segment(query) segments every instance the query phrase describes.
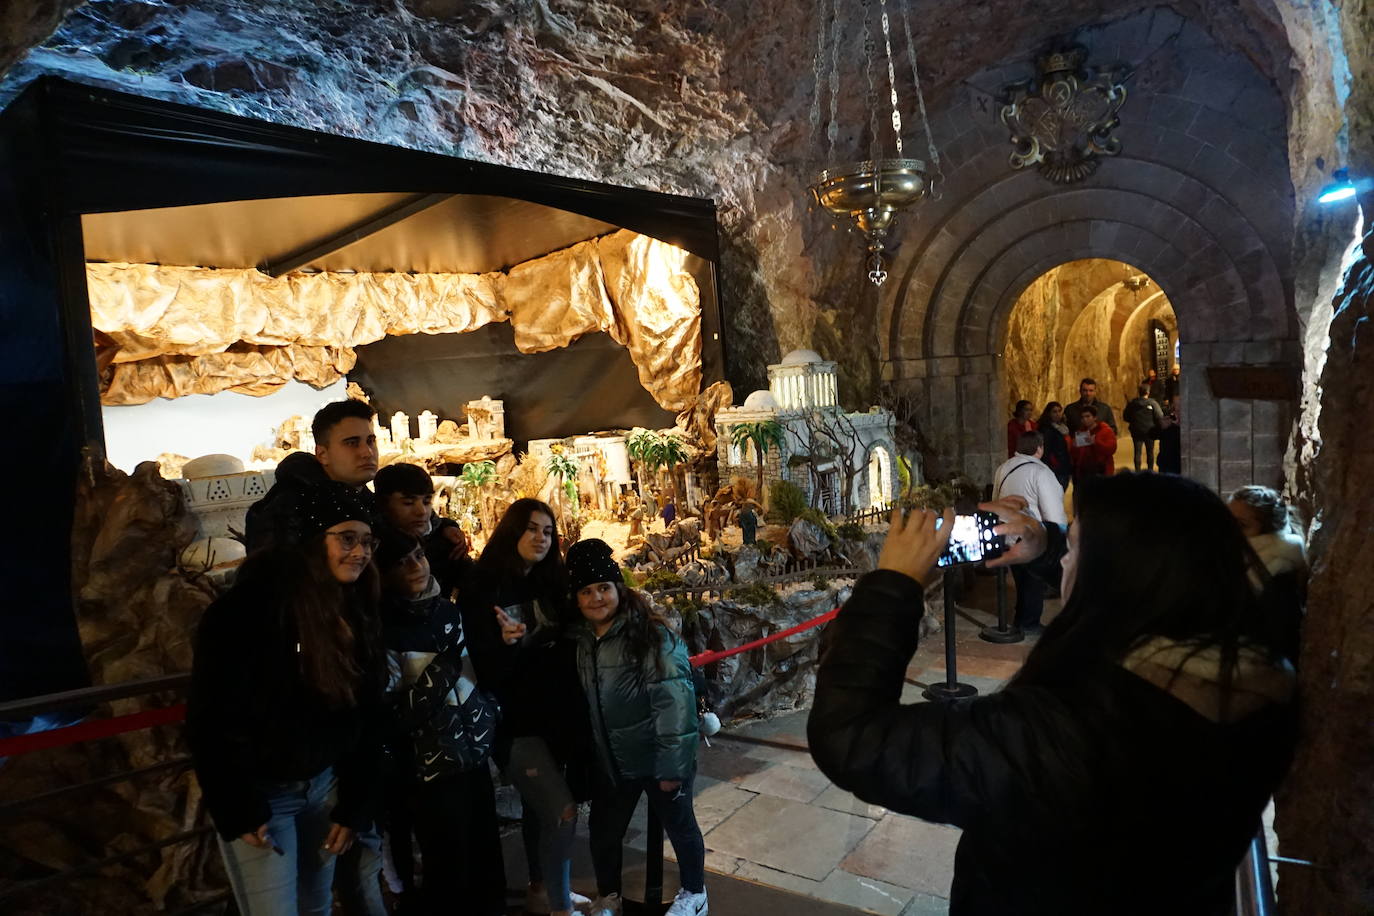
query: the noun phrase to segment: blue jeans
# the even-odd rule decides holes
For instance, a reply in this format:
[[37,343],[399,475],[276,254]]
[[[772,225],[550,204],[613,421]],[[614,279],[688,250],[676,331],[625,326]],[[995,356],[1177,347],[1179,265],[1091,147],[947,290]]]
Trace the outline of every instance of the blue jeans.
[[[571,854],[577,819],[577,806],[560,768],[544,740],[538,737],[516,737],[513,742],[506,774],[519,791],[522,803],[522,832],[531,882],[544,881],[552,910],[570,910]],[[571,817],[565,820],[562,814],[571,808]]]
[[[330,768],[310,779],[277,784],[266,793],[271,814],[267,823],[267,836],[284,852],[279,856],[273,849],[252,847],[241,839],[219,840],[229,880],[241,916],[330,916],[336,856],[322,849],[332,825],[330,814],[336,802],[336,780]],[[385,911],[376,875],[380,867],[380,841],[374,830],[356,835],[354,849],[344,855],[348,862],[341,874],[341,893],[347,913],[381,916]]]

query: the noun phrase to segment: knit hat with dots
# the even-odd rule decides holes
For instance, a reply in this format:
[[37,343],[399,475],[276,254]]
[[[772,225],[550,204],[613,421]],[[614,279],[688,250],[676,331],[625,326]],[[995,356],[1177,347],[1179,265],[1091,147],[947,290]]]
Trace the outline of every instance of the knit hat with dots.
[[364,494],[344,484],[332,480],[311,487],[303,493],[299,506],[302,539],[307,540],[327,529],[346,521],[362,521],[370,526],[374,524],[373,513]]
[[602,582],[623,583],[623,577],[620,566],[614,559],[612,547],[600,539],[586,539],[573,544],[568,550],[565,563],[569,580],[570,590],[574,593],[591,584]]

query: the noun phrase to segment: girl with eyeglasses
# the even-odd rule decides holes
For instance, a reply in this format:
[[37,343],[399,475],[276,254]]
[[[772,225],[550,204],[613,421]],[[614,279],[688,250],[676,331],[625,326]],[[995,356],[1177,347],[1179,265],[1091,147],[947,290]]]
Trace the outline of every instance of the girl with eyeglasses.
[[[186,732],[196,772],[215,827],[239,911],[247,916],[330,913],[335,863],[371,825],[376,814],[381,767],[382,695],[386,679],[378,613],[378,575],[370,559],[374,545],[369,508],[354,489],[332,482],[309,490],[300,505],[303,539],[299,545],[275,547],[249,557],[231,589],[206,610],[197,635]],[[378,916],[386,912],[377,882],[358,879],[351,868],[340,872],[353,911]]]

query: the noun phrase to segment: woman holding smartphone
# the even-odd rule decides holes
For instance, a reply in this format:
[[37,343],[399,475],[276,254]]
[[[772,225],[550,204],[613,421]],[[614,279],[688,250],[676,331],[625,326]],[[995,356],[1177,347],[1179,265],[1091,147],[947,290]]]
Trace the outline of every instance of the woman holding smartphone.
[[569,915],[574,907],[591,901],[570,891],[570,852],[576,824],[578,779],[579,747],[589,728],[584,704],[577,693],[568,650],[559,648],[567,614],[566,581],[553,510],[540,500],[522,498],[513,503],[499,521],[477,563],[476,573],[465,595],[460,595],[464,626],[479,679],[492,685],[503,710],[493,757],[522,795],[522,833],[528,869],[526,912]]
[[1106,913],[1129,916],[1162,913],[1216,916],[1233,911],[1235,871],[1289,762],[1297,735],[1293,668],[1285,654],[1292,628],[1290,610],[1258,596],[1247,576],[1255,559],[1225,504],[1203,485],[1179,476],[1131,472],[1079,481],[1074,524],[1066,535],[1029,515],[1020,496],[987,505],[1004,520],[994,531],[1021,537],[995,565],[1029,562],[1032,574],[1059,575],[1064,606],[1006,687],[960,703],[901,704],[899,695],[918,637],[921,597],[950,528],[928,513],[894,514],[877,570],[864,576],[825,634],[808,734],[812,756],[836,785],[891,810],[962,828],[950,896],[950,916]]
[[[255,553],[244,564],[233,587],[206,611],[198,630],[187,719],[187,738],[204,797],[218,833],[228,875],[240,912],[248,916],[328,915],[336,859],[352,847],[356,833],[370,827],[376,813],[381,756],[382,698],[386,676],[378,613],[378,576],[371,562],[373,544],[369,508],[350,487],[328,482],[307,493],[301,504],[303,542]],[[381,916],[385,911],[375,875],[358,877],[351,911]]]
[[668,916],[708,916],[707,896],[704,885],[704,841],[693,810],[693,784],[699,728],[695,692],[685,644],[652,609],[643,595],[625,586],[610,546],[599,539],[588,539],[571,546],[567,558],[570,587],[583,621],[576,633],[578,674],[590,709],[599,773],[590,815],[590,844],[600,897],[590,910],[591,916],[616,916],[621,910],[623,840],[641,794],[647,796],[676,852],[682,887],[667,912]]

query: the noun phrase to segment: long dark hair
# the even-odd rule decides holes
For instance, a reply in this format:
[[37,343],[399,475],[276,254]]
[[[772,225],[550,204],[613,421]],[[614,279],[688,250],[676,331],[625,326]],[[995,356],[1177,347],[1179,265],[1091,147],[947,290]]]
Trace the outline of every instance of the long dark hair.
[[300,546],[285,548],[291,555],[283,565],[285,604],[294,625],[302,676],[305,684],[331,707],[340,708],[358,705],[360,689],[380,686],[382,636],[378,611],[380,582],[375,565],[369,561],[356,583],[345,585],[339,583],[330,570],[323,532]]
[[1118,663],[1137,646],[1157,635],[1191,647],[1195,653],[1214,648],[1220,651],[1222,702],[1227,702],[1241,647],[1261,650],[1276,662],[1284,653],[1286,625],[1280,610],[1257,596],[1247,576],[1254,557],[1230,512],[1217,494],[1195,481],[1171,475],[1123,472],[1111,477],[1091,477],[1075,485],[1075,525],[1081,526],[1075,579],[1070,597],[1012,682],[1018,684],[1063,684],[1101,663]]
[[[537,593],[561,600],[566,591],[566,580],[555,512],[545,503],[535,498],[520,498],[509,506],[494,529],[477,562],[478,567],[488,573],[500,583],[509,583],[527,575],[531,588]],[[535,512],[544,513],[553,525],[552,542],[546,555],[526,573],[523,560],[518,553],[518,544]]]
[[1050,401],[1045,406],[1037,422],[1037,428],[1042,430],[1048,426],[1053,426],[1052,411],[1056,406],[1062,409],[1063,405],[1060,402]]
[[623,629],[631,655],[635,663],[634,670],[642,674],[646,659],[652,658],[658,673],[663,674],[661,649],[665,640],[674,638],[664,618],[656,612],[642,593],[620,582],[615,583],[618,599],[617,616],[624,619]]

